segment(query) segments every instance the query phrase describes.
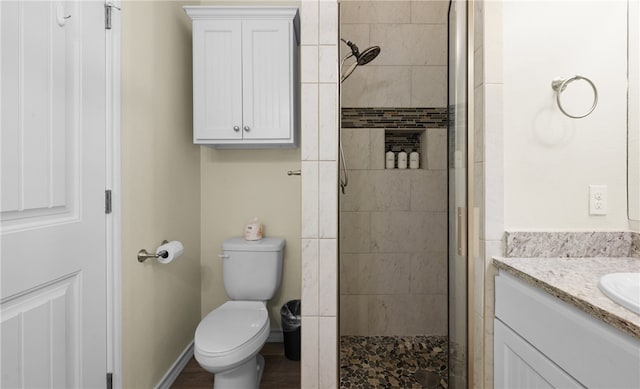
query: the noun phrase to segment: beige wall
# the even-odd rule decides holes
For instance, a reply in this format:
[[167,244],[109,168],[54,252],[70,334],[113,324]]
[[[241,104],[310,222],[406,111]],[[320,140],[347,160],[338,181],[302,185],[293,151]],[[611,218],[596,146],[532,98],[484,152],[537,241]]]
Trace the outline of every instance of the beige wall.
[[[200,317],[200,149],[192,144],[191,83],[191,41],[189,20],[181,9],[182,2],[124,2],[122,8],[122,275],[123,388],[149,388],[154,386],[193,338],[193,334]],[[162,265],[153,259],[141,264],[137,262],[136,253],[141,247],[153,251],[163,239],[183,241],[185,254],[170,264]]]
[[[505,228],[509,230],[624,230],[628,229],[626,185],[627,111],[627,53],[626,2],[606,2],[587,2],[577,9],[571,2],[504,2],[503,10],[504,30],[504,78]],[[556,105],[550,83],[555,76],[583,75],[594,81],[599,93],[598,106],[590,116],[577,120],[568,118],[562,114]],[[593,103],[593,93],[586,82],[573,82],[561,96],[567,110],[576,114],[584,113]],[[589,216],[588,191],[590,183],[608,186],[608,214],[603,216]],[[590,42],[586,46],[575,42]]]
[[222,276],[222,263],[218,256],[223,240],[236,236],[242,236],[246,222],[256,215],[265,226],[265,235],[284,238],[286,243],[282,282],[277,294],[268,304],[272,329],[280,328],[280,318],[279,309],[288,300],[300,298],[300,176],[287,176],[287,171],[300,169],[300,149],[260,150],[220,150],[202,146],[201,153],[202,218],[201,225],[202,236],[201,247],[201,273],[202,291],[201,314],[204,315],[228,300],[224,288]]
[[[223,241],[228,238],[242,235],[247,221],[256,215],[265,226],[265,236],[285,238],[286,244],[281,286],[274,297],[268,304],[272,330],[280,329],[280,307],[289,300],[300,299],[301,277],[300,211],[301,195],[300,176],[288,176],[287,171],[300,169],[300,149],[244,150],[223,150],[202,146],[201,151],[201,195],[202,199],[201,220],[201,279],[202,287],[201,316],[205,315],[228,300],[223,284],[221,260],[218,256]],[[299,1],[201,1],[205,5],[264,5],[299,6]]]

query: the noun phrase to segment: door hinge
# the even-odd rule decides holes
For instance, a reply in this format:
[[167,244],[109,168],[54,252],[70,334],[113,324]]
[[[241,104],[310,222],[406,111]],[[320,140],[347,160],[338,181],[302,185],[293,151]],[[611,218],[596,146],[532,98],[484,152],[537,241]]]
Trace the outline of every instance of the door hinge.
[[112,213],[112,192],[110,189],[106,189],[108,190],[105,190],[105,213],[108,214]]
[[107,30],[111,29],[111,19],[112,7],[110,4],[106,3],[104,6],[105,10],[105,29]]
[[108,372],[106,375],[106,389],[112,389],[113,387],[113,373]]
[[118,10],[122,9],[114,5],[110,2],[106,2],[104,5],[105,11],[105,29],[109,31],[112,27],[112,9],[114,8]]

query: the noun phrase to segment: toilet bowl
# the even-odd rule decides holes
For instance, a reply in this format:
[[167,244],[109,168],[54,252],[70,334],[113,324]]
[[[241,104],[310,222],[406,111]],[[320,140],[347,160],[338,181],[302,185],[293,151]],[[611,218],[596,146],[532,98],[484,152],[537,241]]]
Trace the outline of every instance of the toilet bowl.
[[258,353],[268,338],[270,331],[270,324],[266,302],[273,297],[280,283],[282,270],[283,253],[285,243],[283,239],[267,238],[257,241],[246,241],[240,238],[230,238],[223,243],[221,257],[223,261],[223,277],[225,290],[231,299],[205,316],[197,327],[194,339],[194,356],[203,369],[215,374],[214,389],[258,389],[264,366],[264,359]]
[[252,301],[229,301],[208,314],[200,323],[196,330],[194,344],[194,355],[199,364],[206,370],[215,374],[215,383],[214,388],[244,388],[249,389],[258,387],[264,364],[262,357],[257,354],[264,344],[269,335],[270,329],[268,313],[264,303]]

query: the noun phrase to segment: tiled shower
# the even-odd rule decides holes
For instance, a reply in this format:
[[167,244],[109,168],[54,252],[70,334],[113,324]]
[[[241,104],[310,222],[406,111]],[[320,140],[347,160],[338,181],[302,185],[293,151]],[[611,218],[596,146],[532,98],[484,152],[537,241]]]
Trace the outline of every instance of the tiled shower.
[[[339,196],[339,215],[341,375],[343,388],[357,386],[361,380],[376,380],[381,385],[409,387],[427,384],[431,387],[446,386],[447,284],[447,132],[446,126],[447,82],[447,17],[448,1],[346,1],[340,3],[340,37],[355,42],[362,49],[374,45],[381,46],[381,53],[373,62],[358,68],[341,86],[341,135],[349,180],[346,193]],[[391,150],[397,154],[401,151],[419,153],[419,168],[412,169],[385,169],[385,153]],[[384,373],[385,360],[396,362],[407,360],[405,371],[397,374]],[[360,366],[362,359],[359,354],[369,354],[366,367]],[[429,373],[440,373],[444,381],[435,380]],[[341,45],[341,59],[348,53],[346,45]]]

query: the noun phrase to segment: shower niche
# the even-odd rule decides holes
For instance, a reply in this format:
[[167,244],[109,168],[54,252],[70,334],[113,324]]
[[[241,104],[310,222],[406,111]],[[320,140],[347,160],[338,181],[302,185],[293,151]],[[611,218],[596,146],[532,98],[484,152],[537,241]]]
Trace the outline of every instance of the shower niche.
[[[392,169],[387,163],[387,153],[390,151],[394,153],[394,169],[400,169],[400,152],[406,152],[406,169],[424,169],[425,164],[423,156],[426,156],[426,130],[422,129],[412,129],[408,130],[402,129],[385,129],[384,134],[384,147],[385,165],[387,169]],[[411,165],[412,153],[417,153],[417,164]]]

